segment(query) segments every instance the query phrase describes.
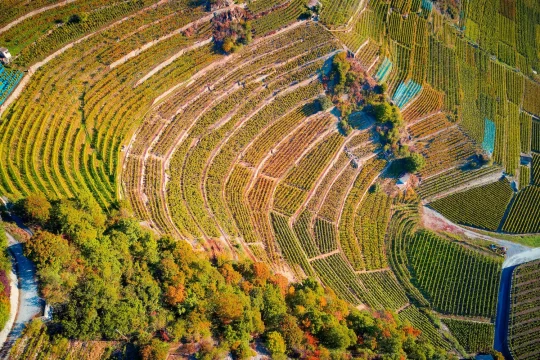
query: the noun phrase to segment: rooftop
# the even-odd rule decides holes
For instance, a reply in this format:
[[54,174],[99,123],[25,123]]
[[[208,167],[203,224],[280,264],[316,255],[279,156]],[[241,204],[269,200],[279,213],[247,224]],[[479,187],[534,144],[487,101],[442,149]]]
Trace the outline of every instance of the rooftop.
[[400,176],[397,183],[400,184],[406,184],[408,181],[411,175],[410,173],[407,173]]

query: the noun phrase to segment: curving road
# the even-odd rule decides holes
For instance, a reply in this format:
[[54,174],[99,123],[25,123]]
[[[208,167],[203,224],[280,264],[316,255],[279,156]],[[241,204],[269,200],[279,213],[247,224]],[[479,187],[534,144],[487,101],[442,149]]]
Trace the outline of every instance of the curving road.
[[504,261],[500,284],[497,307],[495,326],[494,349],[502,353],[506,359],[512,359],[509,349],[507,340],[509,321],[511,298],[510,294],[513,270],[520,264],[535,260],[540,259],[540,248],[536,248],[531,250],[517,254],[508,258]]
[[501,280],[500,281],[495,326],[494,349],[502,353],[506,359],[513,359],[509,351],[507,339],[509,322],[510,308],[510,296],[512,276],[513,271],[516,266],[533,260],[540,259],[540,248],[536,248],[532,249],[526,246],[486,235],[477,233],[452,222],[428,206],[424,206],[422,214],[423,223],[426,228],[441,231],[446,231],[472,238],[476,238],[496,243],[507,248],[507,256],[502,266]]

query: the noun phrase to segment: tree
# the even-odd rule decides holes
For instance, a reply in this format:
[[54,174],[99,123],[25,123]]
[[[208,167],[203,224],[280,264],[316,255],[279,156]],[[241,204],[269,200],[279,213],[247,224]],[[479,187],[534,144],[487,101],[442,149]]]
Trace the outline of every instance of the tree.
[[338,323],[337,319],[333,318],[330,322],[323,327],[321,334],[321,340],[322,344],[331,349],[345,349],[350,346],[356,342],[356,336],[353,330],[349,329],[346,325]]
[[348,119],[343,118],[339,121],[338,126],[339,128],[345,136],[349,136],[352,131],[352,129],[347,120]]
[[392,117],[392,108],[390,104],[386,102],[382,102],[373,106],[373,112],[376,118],[377,122],[381,123],[385,123],[390,121]]
[[281,334],[276,331],[272,331],[267,334],[266,339],[266,345],[268,349],[272,355],[274,359],[285,359],[286,346],[285,342]]
[[183,285],[181,284],[177,284],[173,285],[169,285],[166,290],[165,297],[166,302],[171,305],[174,306],[182,302],[185,298],[185,290]]
[[50,215],[51,205],[47,198],[42,194],[31,194],[24,200],[23,207],[25,216],[31,220],[43,225],[48,221]]
[[83,20],[80,15],[76,14],[74,14],[70,16],[67,22],[69,24],[77,24],[81,22]]
[[298,325],[298,320],[293,316],[288,314],[284,316],[279,328],[287,345],[288,348],[292,349],[296,349],[300,347],[302,343],[303,339],[303,332]]
[[65,266],[69,264],[71,260],[71,255],[73,251],[70,246],[67,240],[61,236],[45,231],[38,231],[25,245],[26,254],[36,263],[38,269],[48,268],[58,272]]
[[283,317],[287,312],[287,306],[283,297],[279,289],[273,285],[268,285],[264,288],[263,297],[264,306],[263,309],[263,319],[268,327],[277,327],[281,321]]
[[221,266],[219,270],[225,279],[226,283],[230,285],[237,285],[242,279],[242,275],[236,271],[230,263],[226,263]]
[[270,278],[271,274],[269,267],[264,263],[262,262],[256,262],[252,264],[253,280],[253,282],[257,284],[262,285],[266,284],[267,280]]
[[317,100],[320,107],[322,111],[325,111],[334,106],[331,100],[328,96],[324,95],[320,95]]
[[140,353],[142,360],[164,360],[167,358],[169,350],[170,345],[157,339],[152,339],[149,344],[142,347]]
[[420,171],[425,165],[425,158],[419,153],[411,153],[411,155],[403,160],[405,160],[404,166],[405,164],[405,169],[410,172],[413,173]]
[[335,86],[337,91],[342,90],[345,85],[347,78],[347,74],[349,71],[351,66],[347,60],[347,55],[345,52],[341,52],[334,56],[333,61],[332,68],[333,72],[332,76],[335,82]]
[[375,116],[378,123],[385,124],[390,124],[394,127],[398,128],[403,125],[403,121],[399,109],[395,106],[385,101],[380,103],[373,105],[373,113]]
[[226,53],[231,53],[235,51],[235,48],[236,46],[232,38],[228,37],[224,39],[222,46],[223,51]]
[[219,293],[215,298],[215,313],[218,318],[222,324],[229,324],[241,318],[244,312],[244,306],[240,297],[239,294],[237,294],[230,292],[224,293]]

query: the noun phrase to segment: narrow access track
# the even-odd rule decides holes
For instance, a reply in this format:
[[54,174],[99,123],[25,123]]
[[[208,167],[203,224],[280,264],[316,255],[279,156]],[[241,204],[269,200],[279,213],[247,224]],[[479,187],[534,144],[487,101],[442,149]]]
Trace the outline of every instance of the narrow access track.
[[60,2],[34,10],[14,20],[2,28],[0,30],[0,34],[5,32],[14,26],[22,22],[27,19],[36,15],[55,8],[59,7],[64,6],[75,1],[76,0],[65,0]]

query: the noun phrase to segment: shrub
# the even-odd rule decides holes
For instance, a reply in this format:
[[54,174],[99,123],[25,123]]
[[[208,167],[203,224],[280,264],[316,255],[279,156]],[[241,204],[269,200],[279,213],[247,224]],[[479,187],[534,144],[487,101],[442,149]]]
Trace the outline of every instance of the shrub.
[[47,199],[43,194],[34,194],[28,196],[24,201],[23,208],[25,217],[32,221],[38,222],[40,224],[45,224],[49,218],[50,213],[51,205]]
[[285,342],[281,334],[276,331],[272,331],[267,334],[266,345],[268,349],[272,355],[275,359],[285,358],[286,346]]
[[412,173],[414,173],[420,171],[425,165],[425,159],[422,154],[416,153],[411,153],[411,155],[404,159],[405,161],[404,165],[406,170]]
[[334,106],[331,100],[328,96],[322,95],[317,99],[317,101],[322,111],[325,111]]
[[149,344],[142,347],[140,353],[142,360],[164,360],[167,358],[169,349],[169,344],[168,344],[157,339],[152,339]]

